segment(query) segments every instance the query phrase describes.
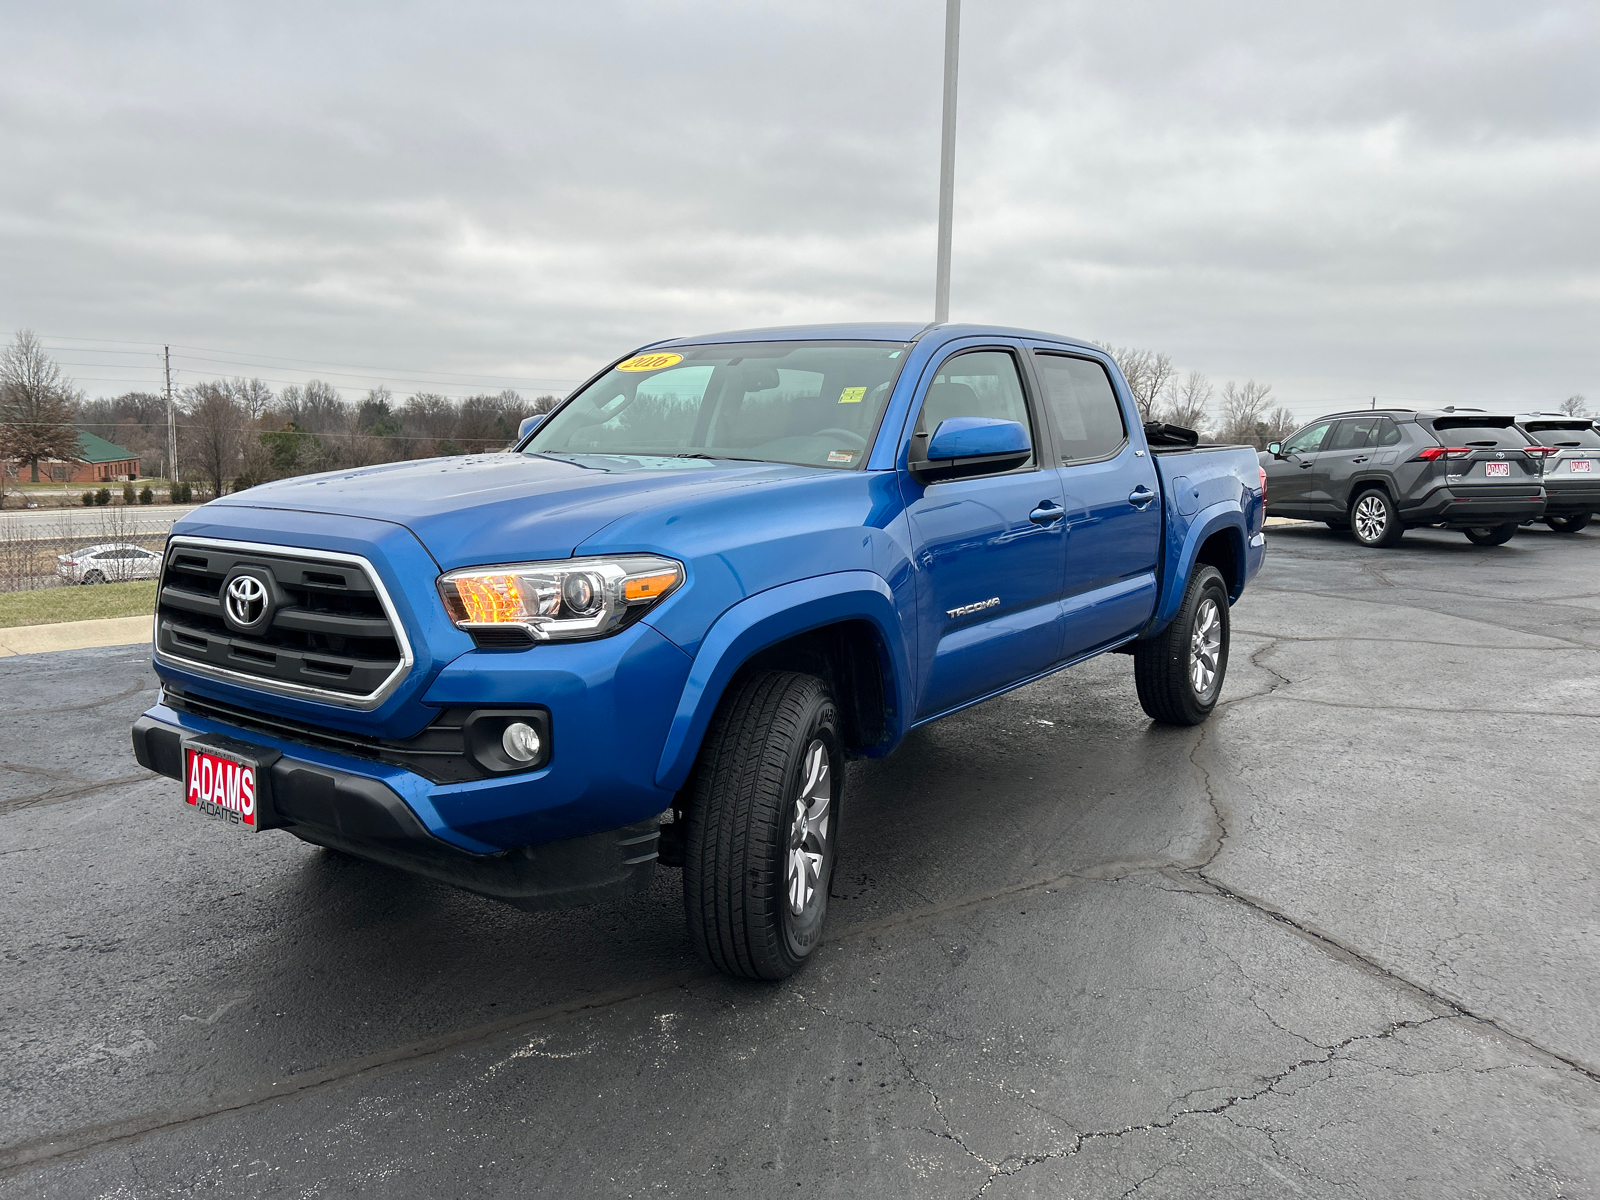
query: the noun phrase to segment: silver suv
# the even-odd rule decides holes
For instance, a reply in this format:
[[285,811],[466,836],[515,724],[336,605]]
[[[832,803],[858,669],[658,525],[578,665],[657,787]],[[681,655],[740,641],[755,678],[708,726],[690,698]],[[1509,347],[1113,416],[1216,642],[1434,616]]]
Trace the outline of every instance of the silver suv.
[[1458,529],[1478,545],[1499,545],[1511,539],[1520,524],[1542,517],[1547,500],[1542,479],[1544,452],[1517,426],[1515,417],[1450,406],[1440,411],[1364,410],[1332,414],[1310,424],[1281,443],[1271,443],[1259,457],[1266,479],[1267,515],[1324,521],[1334,529],[1349,529],[1363,545],[1387,547],[1398,542],[1407,527],[1436,526]]
[[1518,426],[1532,439],[1550,449],[1545,458],[1544,482],[1548,498],[1543,520],[1554,531],[1573,534],[1583,529],[1600,508],[1600,435],[1591,419],[1559,413],[1531,413],[1517,417]]

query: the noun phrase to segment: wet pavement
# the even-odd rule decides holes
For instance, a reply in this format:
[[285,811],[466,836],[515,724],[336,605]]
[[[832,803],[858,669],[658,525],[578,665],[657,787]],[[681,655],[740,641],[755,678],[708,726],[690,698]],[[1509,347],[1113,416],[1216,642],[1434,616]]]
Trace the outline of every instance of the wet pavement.
[[0,1197],[767,1195],[963,1197],[1595,1196],[1600,1177],[1600,535],[1524,531],[1505,548],[1478,549],[1457,534],[1413,531],[1397,549],[1372,552],[1317,526],[1273,528],[1267,569],[1237,607],[1225,705],[1198,731],[1153,727],[1137,706],[1128,657],[1106,656],[916,733],[890,760],[853,765],[827,942],[800,977],[773,987],[711,976],[688,950],[676,872],[664,868],[647,897],[603,908],[534,915],[313,848],[285,834],[238,836],[182,811],[178,786],[133,764],[126,728],[155,695],[144,647],[61,652],[0,662],[0,1047]]

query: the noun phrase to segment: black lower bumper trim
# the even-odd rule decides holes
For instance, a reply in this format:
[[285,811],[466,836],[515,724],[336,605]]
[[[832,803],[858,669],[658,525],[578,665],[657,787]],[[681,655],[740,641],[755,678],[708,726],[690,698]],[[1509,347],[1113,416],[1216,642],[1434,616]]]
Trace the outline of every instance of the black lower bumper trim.
[[[523,847],[492,855],[472,855],[433,836],[394,791],[377,780],[283,755],[269,767],[274,824],[307,841],[453,885],[530,910],[568,907],[623,898],[648,889],[653,878],[660,830],[656,819],[581,837]],[[182,782],[185,740],[209,740],[145,715],[133,725],[132,737],[136,758],[146,768]]]

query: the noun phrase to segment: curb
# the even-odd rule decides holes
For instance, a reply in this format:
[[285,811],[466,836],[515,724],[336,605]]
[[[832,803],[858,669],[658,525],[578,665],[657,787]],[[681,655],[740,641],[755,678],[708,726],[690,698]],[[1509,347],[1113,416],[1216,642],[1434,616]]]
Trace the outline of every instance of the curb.
[[0,658],[53,651],[150,643],[152,635],[152,617],[148,615],[6,628],[0,628]]

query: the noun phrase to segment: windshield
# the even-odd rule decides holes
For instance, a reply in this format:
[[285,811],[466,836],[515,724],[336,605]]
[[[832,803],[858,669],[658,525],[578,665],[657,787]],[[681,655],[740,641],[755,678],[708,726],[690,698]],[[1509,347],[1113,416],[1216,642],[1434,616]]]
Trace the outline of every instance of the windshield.
[[1527,422],[1523,427],[1544,445],[1561,448],[1600,448],[1600,435],[1591,424]]
[[535,432],[523,453],[738,459],[848,469],[862,465],[908,346],[881,342],[764,342],[681,347],[639,354],[621,363],[577,395]]

